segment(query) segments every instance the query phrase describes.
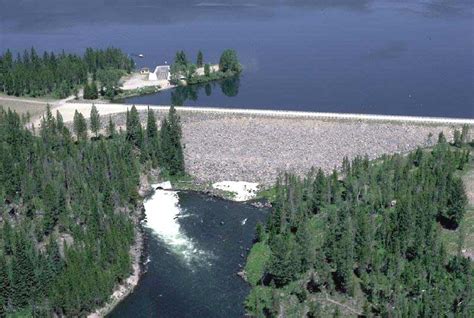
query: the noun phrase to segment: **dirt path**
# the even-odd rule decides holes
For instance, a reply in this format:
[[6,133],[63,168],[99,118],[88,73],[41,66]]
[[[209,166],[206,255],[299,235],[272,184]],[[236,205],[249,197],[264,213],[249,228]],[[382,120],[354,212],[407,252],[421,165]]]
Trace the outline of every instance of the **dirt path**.
[[[20,114],[24,114],[29,113],[33,122],[38,120],[44,112],[48,104],[54,109],[60,108],[75,99],[73,95],[63,99],[37,98],[17,97],[6,95],[0,94],[0,106],[2,106],[6,109],[10,108]],[[82,97],[84,91],[81,89],[78,94],[79,97]]]
[[47,103],[54,102],[54,100],[48,101],[50,100],[40,100],[24,98],[20,98],[5,96],[0,95],[0,103],[3,101],[9,101],[26,103],[33,104],[42,104],[42,105]]
[[334,300],[328,297],[330,296],[326,295],[326,301],[327,301],[336,305],[344,308],[345,309],[358,316],[362,315],[362,313],[344,304]]

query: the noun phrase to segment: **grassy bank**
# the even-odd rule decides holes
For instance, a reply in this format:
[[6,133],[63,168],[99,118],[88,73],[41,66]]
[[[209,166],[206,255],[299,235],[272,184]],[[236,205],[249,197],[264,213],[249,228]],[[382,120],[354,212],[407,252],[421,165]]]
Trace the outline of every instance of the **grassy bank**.
[[453,254],[453,255],[459,252],[459,244],[461,244],[461,253],[474,260],[474,154],[473,156],[474,149],[474,145],[469,146],[471,152],[470,161],[462,171],[459,171],[459,174],[462,178],[468,199],[468,204],[462,221],[460,225],[456,230],[442,229],[442,237],[447,249],[448,253]]
[[124,90],[119,93],[114,99],[114,100],[118,101],[123,100],[123,99],[132,97],[145,95],[154,94],[160,91],[161,87],[159,86],[146,86],[148,87],[143,87],[130,90]]
[[236,194],[233,192],[216,189],[212,186],[212,182],[200,182],[194,179],[190,176],[184,176],[186,177],[176,178],[170,180],[174,189],[182,191],[194,191],[214,195],[227,200],[233,200]]

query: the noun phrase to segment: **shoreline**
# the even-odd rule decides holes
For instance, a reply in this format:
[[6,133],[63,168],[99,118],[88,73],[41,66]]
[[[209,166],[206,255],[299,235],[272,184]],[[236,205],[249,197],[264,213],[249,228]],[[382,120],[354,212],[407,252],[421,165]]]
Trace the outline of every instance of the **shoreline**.
[[[417,124],[434,124],[461,125],[465,124],[474,126],[474,118],[463,118],[431,116],[419,116],[403,115],[332,112],[321,112],[289,110],[275,110],[270,107],[255,108],[238,108],[195,106],[175,106],[178,112],[191,113],[205,113],[212,114],[258,116],[266,117],[314,119],[344,121],[364,121],[375,122]],[[23,97],[17,97],[0,94],[0,105],[9,108],[9,102],[17,104],[24,104],[27,109],[29,104],[44,106],[50,104],[53,115],[56,110],[60,111],[65,122],[72,121],[74,113],[76,109],[87,119],[90,115],[91,106],[95,104],[101,116],[123,113],[134,105],[140,111],[148,108],[158,111],[168,111],[171,105],[138,104],[116,103],[102,99],[91,101],[81,99],[77,100],[72,96],[59,100],[47,100],[39,98]],[[176,85],[161,86],[157,90],[157,86],[151,85],[149,86],[128,90],[127,92],[144,89],[153,89],[153,93],[176,88]],[[31,122],[38,126],[41,118],[44,113],[44,109],[41,113],[32,114],[31,118]],[[138,93],[123,98],[143,95]],[[23,109],[22,112],[30,111]]]
[[[148,80],[147,78],[150,74],[142,74],[136,71],[124,77],[120,80],[122,93],[117,96],[116,100],[121,100],[127,98],[152,94],[178,87],[180,84],[172,83],[169,79],[153,80]],[[203,78],[205,73],[204,66],[196,69],[195,73],[197,77],[194,82],[190,83],[184,82],[184,85],[195,85],[195,84],[211,82],[228,77],[223,75],[219,78]],[[213,64],[210,66],[211,74],[219,72],[219,64]]]

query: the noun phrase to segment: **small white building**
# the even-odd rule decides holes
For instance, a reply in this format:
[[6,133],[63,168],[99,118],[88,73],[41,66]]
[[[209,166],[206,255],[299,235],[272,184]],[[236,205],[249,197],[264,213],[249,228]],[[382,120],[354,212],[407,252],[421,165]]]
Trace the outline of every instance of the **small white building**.
[[163,80],[167,80],[169,81],[171,76],[170,75],[170,66],[168,65],[160,65],[155,68],[154,72],[150,72],[148,76],[148,80],[153,81]]

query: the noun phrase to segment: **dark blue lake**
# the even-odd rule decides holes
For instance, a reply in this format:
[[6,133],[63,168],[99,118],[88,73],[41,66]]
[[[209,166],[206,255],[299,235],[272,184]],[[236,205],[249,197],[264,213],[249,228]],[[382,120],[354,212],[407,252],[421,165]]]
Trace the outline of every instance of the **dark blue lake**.
[[88,46],[95,47],[117,46],[131,54],[143,53],[145,58],[137,60],[138,66],[151,66],[172,61],[176,50],[184,49],[193,61],[199,48],[204,52],[205,61],[217,62],[220,54],[226,48],[233,48],[238,51],[244,71],[239,81],[227,85],[224,89],[217,83],[211,88],[195,88],[190,92],[168,92],[128,99],[130,103],[170,104],[173,99],[188,105],[389,114],[441,116],[474,118],[474,37],[473,2],[469,0],[382,0],[378,1],[364,0],[251,0],[247,1],[233,0],[194,1],[190,0],[103,0],[66,1],[61,0],[27,1],[0,0],[0,50],[11,49],[20,50],[34,46],[40,50],[61,50],[81,52]]

